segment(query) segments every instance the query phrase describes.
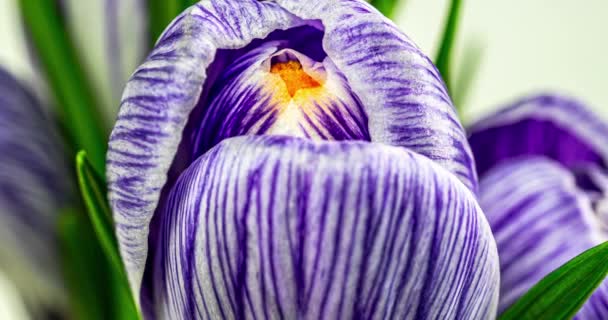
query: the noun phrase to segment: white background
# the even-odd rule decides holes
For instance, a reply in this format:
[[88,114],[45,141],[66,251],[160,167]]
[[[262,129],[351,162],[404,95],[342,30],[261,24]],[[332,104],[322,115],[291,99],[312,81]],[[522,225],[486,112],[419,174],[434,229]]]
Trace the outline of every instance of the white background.
[[[480,43],[483,47],[480,69],[465,107],[465,119],[476,118],[507,102],[525,94],[549,90],[575,96],[588,104],[608,119],[608,0],[513,0],[509,1],[489,0],[463,0],[462,22],[457,44],[455,65],[467,44]],[[443,29],[443,20],[448,4],[448,0],[407,0],[393,20],[427,53],[434,57],[436,45]]]

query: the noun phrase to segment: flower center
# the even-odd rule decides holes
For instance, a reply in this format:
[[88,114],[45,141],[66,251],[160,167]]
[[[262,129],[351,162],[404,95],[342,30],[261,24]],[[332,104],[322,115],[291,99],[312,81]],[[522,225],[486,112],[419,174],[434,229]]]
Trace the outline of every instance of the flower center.
[[330,59],[326,58],[322,61],[317,61],[295,50],[281,47],[281,43],[276,41],[264,44],[242,56],[225,69],[223,74],[215,83],[209,98],[209,104],[193,142],[195,156],[201,155],[223,139],[241,135],[284,135],[319,140],[370,140],[367,124],[367,116],[357,96],[351,89],[345,77],[337,68]]
[[285,84],[287,91],[292,98],[297,91],[302,89],[317,88],[321,86],[319,83],[305,72],[300,62],[292,60],[290,61],[273,63],[270,70],[271,74],[278,74]]

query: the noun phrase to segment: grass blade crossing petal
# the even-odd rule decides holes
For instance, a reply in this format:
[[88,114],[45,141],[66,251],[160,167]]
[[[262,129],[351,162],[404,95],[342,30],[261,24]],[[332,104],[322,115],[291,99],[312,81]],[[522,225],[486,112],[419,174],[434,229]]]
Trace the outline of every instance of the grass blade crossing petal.
[[76,168],[80,190],[89,215],[90,222],[96,235],[100,246],[109,262],[110,275],[113,283],[114,311],[114,318],[119,319],[138,319],[139,315],[129,288],[124,267],[118,251],[118,247],[112,220],[111,213],[106,197],[107,192],[104,180],[95,170],[88,160],[86,152],[82,150],[76,156]]

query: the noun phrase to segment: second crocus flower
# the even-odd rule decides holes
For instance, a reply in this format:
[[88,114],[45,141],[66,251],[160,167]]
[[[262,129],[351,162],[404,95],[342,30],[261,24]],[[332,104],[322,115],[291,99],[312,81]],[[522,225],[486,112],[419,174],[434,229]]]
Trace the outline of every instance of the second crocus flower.
[[73,190],[66,178],[69,172],[62,156],[64,147],[49,117],[34,94],[8,72],[0,68],[0,243],[0,269],[15,284],[33,316],[42,317],[48,312],[62,312],[66,305],[67,299],[60,268],[59,249],[56,221],[61,209],[64,209],[73,197]]
[[[523,99],[480,121],[471,128],[469,140],[475,155],[480,178],[480,204],[488,218],[498,246],[501,268],[501,289],[499,310],[504,310],[542,278],[582,252],[607,240],[608,210],[608,124],[593,113],[582,103],[564,96],[545,94]],[[577,314],[577,319],[606,319],[608,315],[608,286],[605,281]]]

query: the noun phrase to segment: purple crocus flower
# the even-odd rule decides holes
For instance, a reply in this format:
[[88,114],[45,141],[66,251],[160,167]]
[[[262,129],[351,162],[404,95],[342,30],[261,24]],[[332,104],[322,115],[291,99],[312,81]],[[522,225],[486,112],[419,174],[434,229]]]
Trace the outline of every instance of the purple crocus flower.
[[244,1],[203,1],[185,11],[168,27],[145,62],[136,70],[126,87],[107,155],[107,176],[118,241],[131,286],[147,318],[176,319],[266,318],[345,319],[355,318],[486,319],[495,316],[499,280],[497,255],[493,237],[475,198],[477,180],[470,148],[438,71],[421,51],[385,17],[363,1],[306,0]]
[[61,208],[66,205],[71,190],[65,178],[67,173],[62,155],[62,146],[49,121],[33,94],[7,72],[0,68],[0,217],[2,221],[0,228],[0,269],[14,282],[33,314],[59,308],[66,304],[66,299],[59,267],[58,250],[58,240],[56,236],[56,218]]
[[[608,211],[608,124],[588,110],[583,104],[572,99],[556,95],[540,95],[524,99],[477,123],[471,128],[469,141],[476,157],[478,172],[480,176],[480,204],[488,218],[498,245],[501,269],[501,289],[499,310],[503,310],[546,275],[585,250],[606,241],[606,215]],[[604,282],[578,313],[577,319],[608,319],[608,284]]]

